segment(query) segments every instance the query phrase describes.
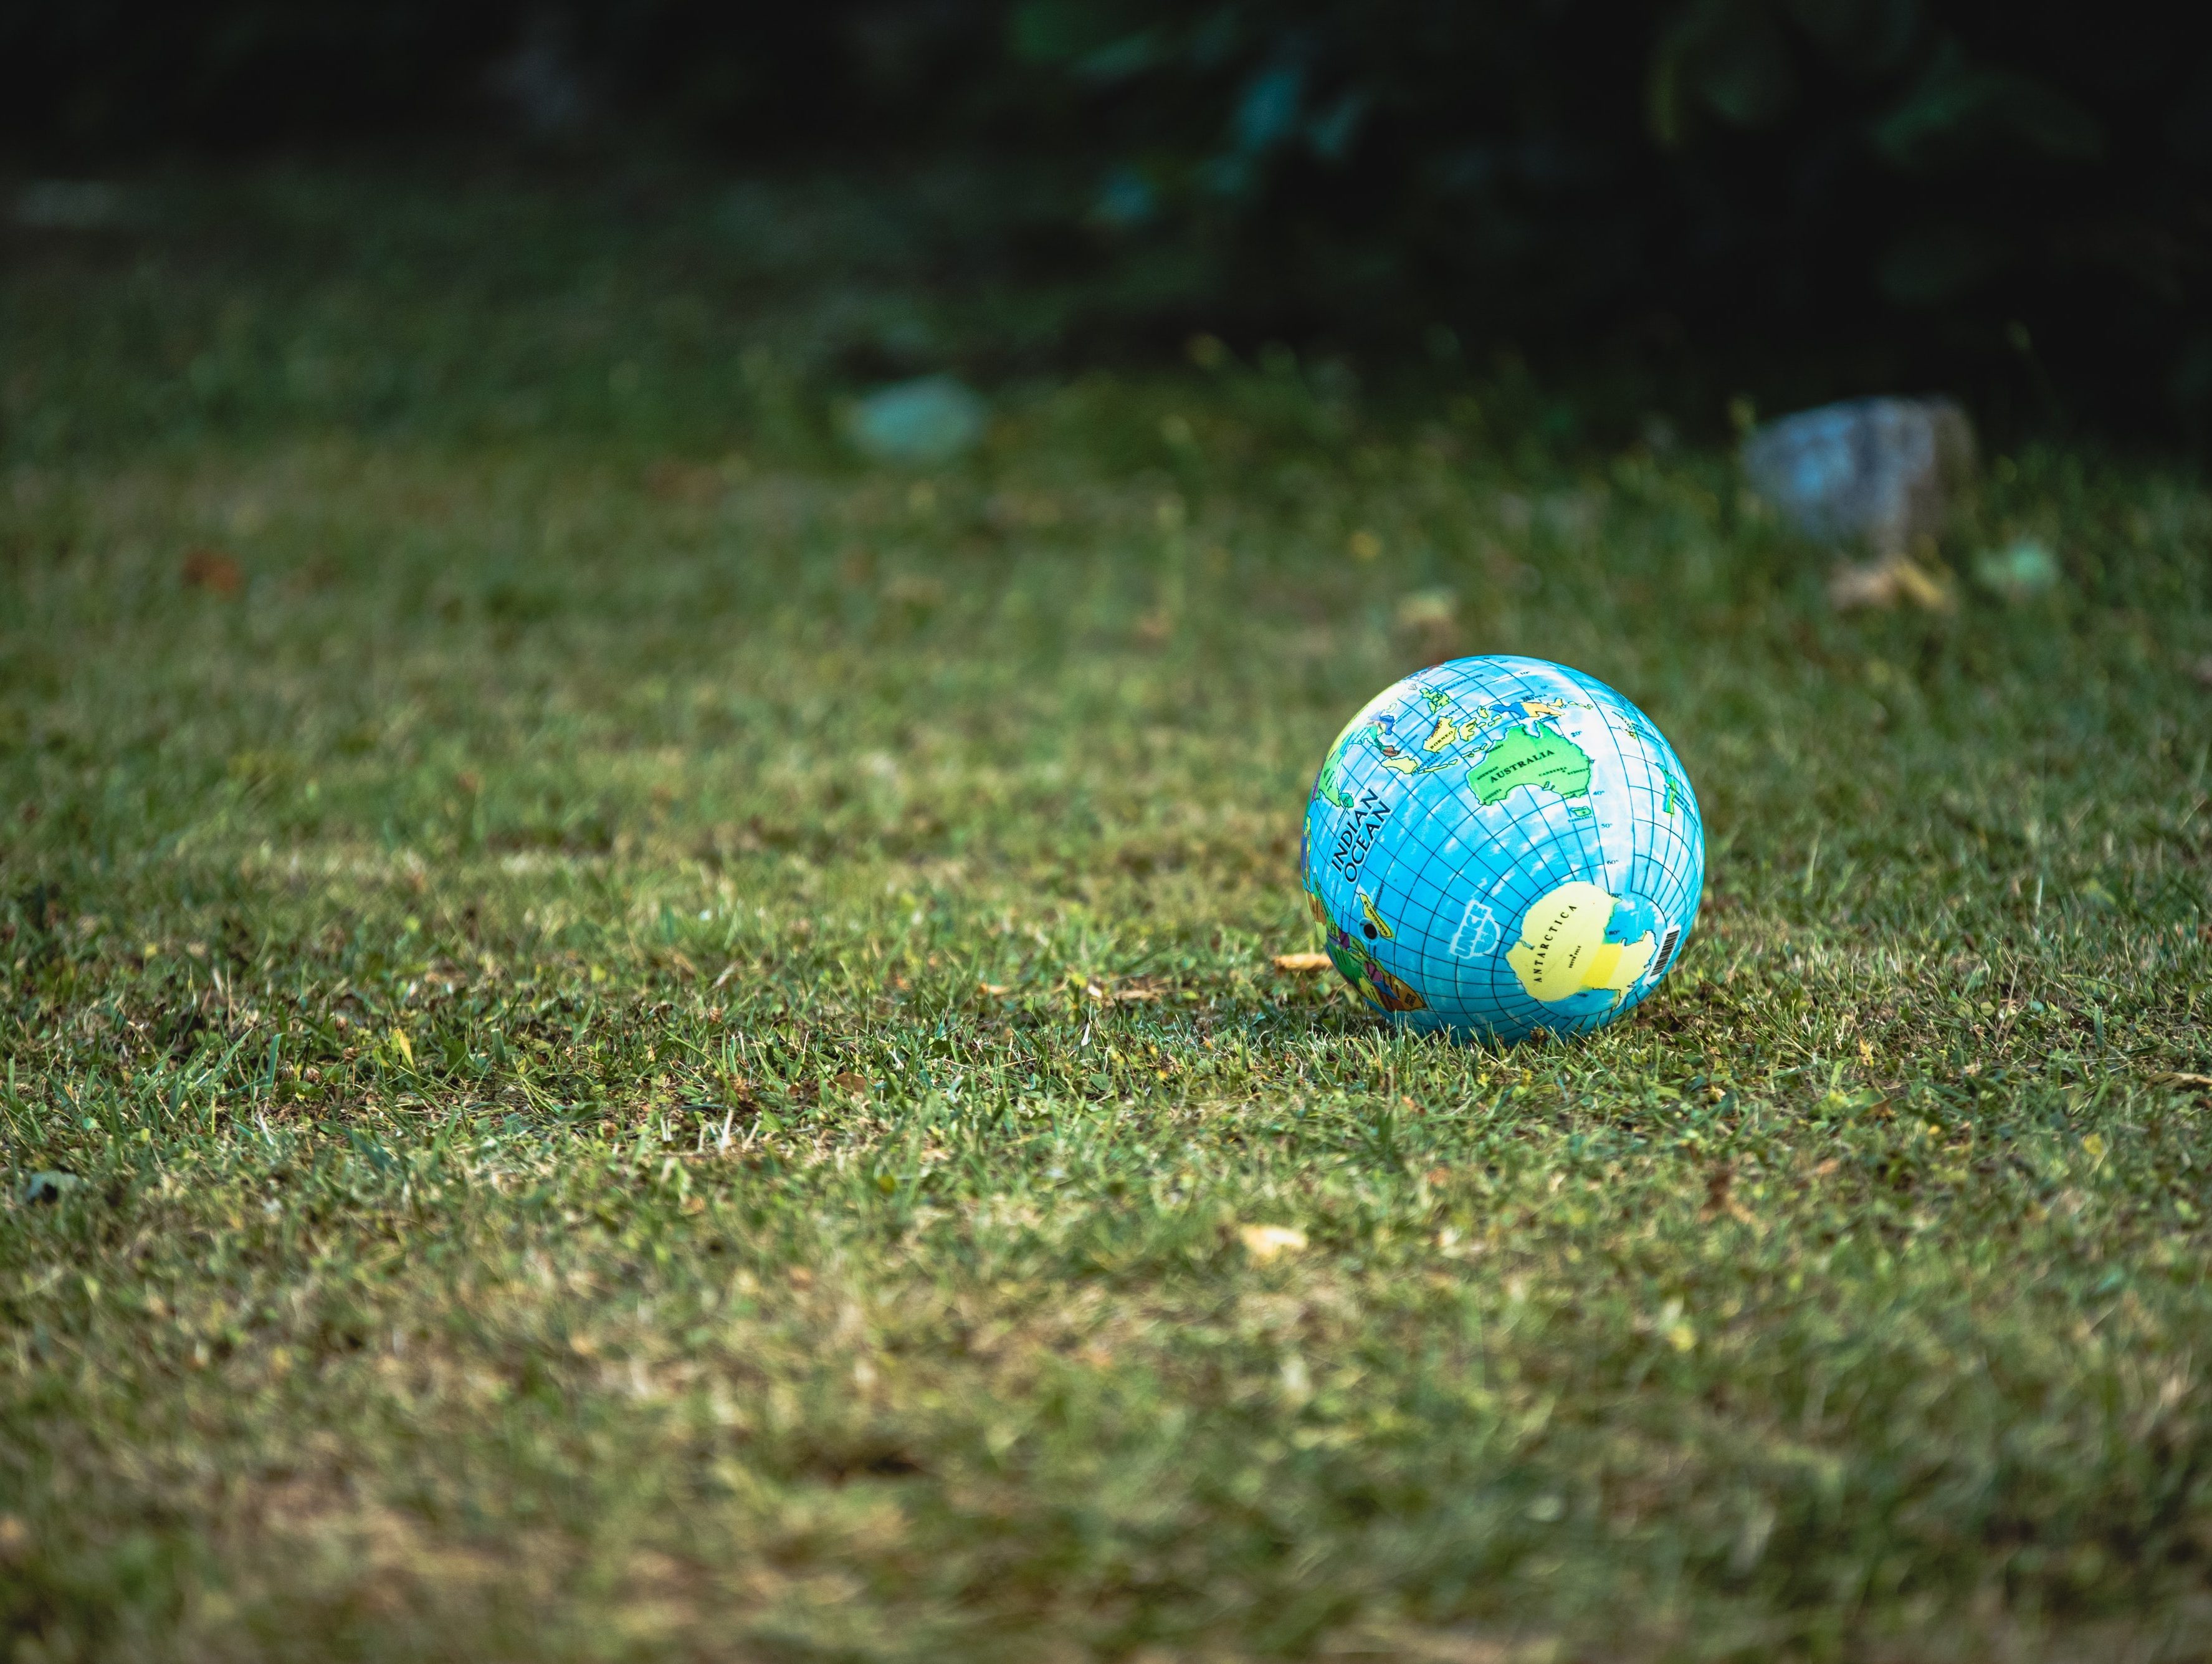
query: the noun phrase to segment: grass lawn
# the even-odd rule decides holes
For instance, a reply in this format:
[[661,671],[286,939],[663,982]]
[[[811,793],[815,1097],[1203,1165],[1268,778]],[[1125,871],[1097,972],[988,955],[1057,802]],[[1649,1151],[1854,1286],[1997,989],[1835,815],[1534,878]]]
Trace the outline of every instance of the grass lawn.
[[[2205,1141],[2212,1049],[2212,497],[2182,472],[2045,448],[1996,460],[1975,535],[2047,539],[2066,579],[2042,600],[1839,619],[1822,601],[1823,560],[1763,522],[1719,452],[1560,443],[1540,397],[1509,370],[1391,399],[1286,355],[1142,374],[1045,375],[1030,352],[1078,304],[938,257],[930,208],[813,189],[467,185],[284,174],[149,183],[117,230],[7,235],[0,320],[0,1623],[14,1659],[1431,1660],[2185,1660],[2212,1652],[2212,1154]],[[1587,1044],[1493,1051],[1395,1036],[1328,980],[1272,968],[1315,942],[1295,874],[1304,793],[1337,728],[1385,682],[1451,651],[1530,652],[1585,667],[1644,706],[1691,770],[1711,839],[1705,911],[1674,974],[1632,1021]],[[871,469],[838,445],[835,400],[877,364],[1009,340],[984,449],[932,473]]]

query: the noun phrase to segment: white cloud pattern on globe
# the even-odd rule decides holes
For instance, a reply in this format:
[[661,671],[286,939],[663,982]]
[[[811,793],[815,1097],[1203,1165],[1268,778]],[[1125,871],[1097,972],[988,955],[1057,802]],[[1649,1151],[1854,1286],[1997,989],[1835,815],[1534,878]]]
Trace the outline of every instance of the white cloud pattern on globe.
[[1328,753],[1307,808],[1302,863],[1307,895],[1333,962],[1369,1005],[1407,1027],[1505,1040],[1589,1033],[1619,1018],[1647,997],[1678,958],[1696,917],[1705,864],[1701,818],[1685,769],[1656,727],[1622,696],[1583,673],[1535,658],[1486,655],[1451,661],[1397,682],[1359,711]]

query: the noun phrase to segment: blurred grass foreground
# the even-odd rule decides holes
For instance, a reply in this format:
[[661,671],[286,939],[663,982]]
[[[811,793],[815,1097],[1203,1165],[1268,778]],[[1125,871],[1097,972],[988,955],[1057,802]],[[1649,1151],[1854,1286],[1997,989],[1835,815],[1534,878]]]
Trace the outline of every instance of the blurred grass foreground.
[[[2017,604],[1962,586],[1951,611],[1832,615],[1821,553],[1790,542],[1706,449],[1574,445],[1513,367],[1382,398],[1347,363],[1198,343],[1186,369],[1000,375],[977,449],[924,467],[866,465],[843,438],[877,365],[975,363],[975,343],[1060,327],[1071,299],[939,268],[862,186],[556,194],[277,173],[143,187],[105,227],[14,230],[0,288],[0,1623],[13,1659],[655,1659],[2185,1660],[2212,1649],[2212,1289],[2206,1282],[2212,501],[2194,478],[2045,448],[1998,457],[1951,568],[2030,537],[2057,555],[2057,588]],[[1295,881],[1297,820],[1314,765],[1344,718],[1395,675],[1455,650],[1567,660],[1643,704],[1690,767],[1714,843],[1706,909],[1679,972],[1634,1021],[1586,1045],[1492,1051],[1395,1038],[1328,984],[1272,968],[1312,942]]]

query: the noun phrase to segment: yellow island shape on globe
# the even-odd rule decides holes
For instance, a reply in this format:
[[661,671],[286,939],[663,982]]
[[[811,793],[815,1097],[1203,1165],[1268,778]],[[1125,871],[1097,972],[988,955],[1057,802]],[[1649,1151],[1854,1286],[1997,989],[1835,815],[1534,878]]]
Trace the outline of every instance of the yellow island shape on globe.
[[1656,946],[1650,932],[1633,942],[1620,944],[1604,940],[1616,899],[1597,884],[1579,881],[1561,885],[1534,902],[1524,917],[1519,942],[1506,953],[1509,963],[1530,997],[1551,1004],[1595,988],[1613,991],[1616,1006],[1650,966]]

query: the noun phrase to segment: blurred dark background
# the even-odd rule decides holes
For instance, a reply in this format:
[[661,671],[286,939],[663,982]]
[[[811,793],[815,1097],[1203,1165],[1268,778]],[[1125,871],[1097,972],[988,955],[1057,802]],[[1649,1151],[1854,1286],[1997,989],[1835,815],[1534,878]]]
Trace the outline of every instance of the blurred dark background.
[[0,9],[0,148],[21,180],[70,180],[149,167],[279,158],[453,155],[475,165],[590,171],[647,155],[683,167],[898,168],[949,155],[1007,173],[1001,255],[1057,282],[1095,271],[1118,299],[1052,351],[1162,353],[1205,330],[1239,349],[1264,341],[1323,342],[1378,367],[1527,362],[1567,376],[1626,365],[1709,411],[1740,386],[1776,405],[1870,390],[1954,390],[1995,428],[2096,433],[2197,446],[2212,432],[2212,9],[1988,0],[1337,0],[1171,6],[1138,0],[828,0],[770,8],[656,0],[599,4],[79,0]]

